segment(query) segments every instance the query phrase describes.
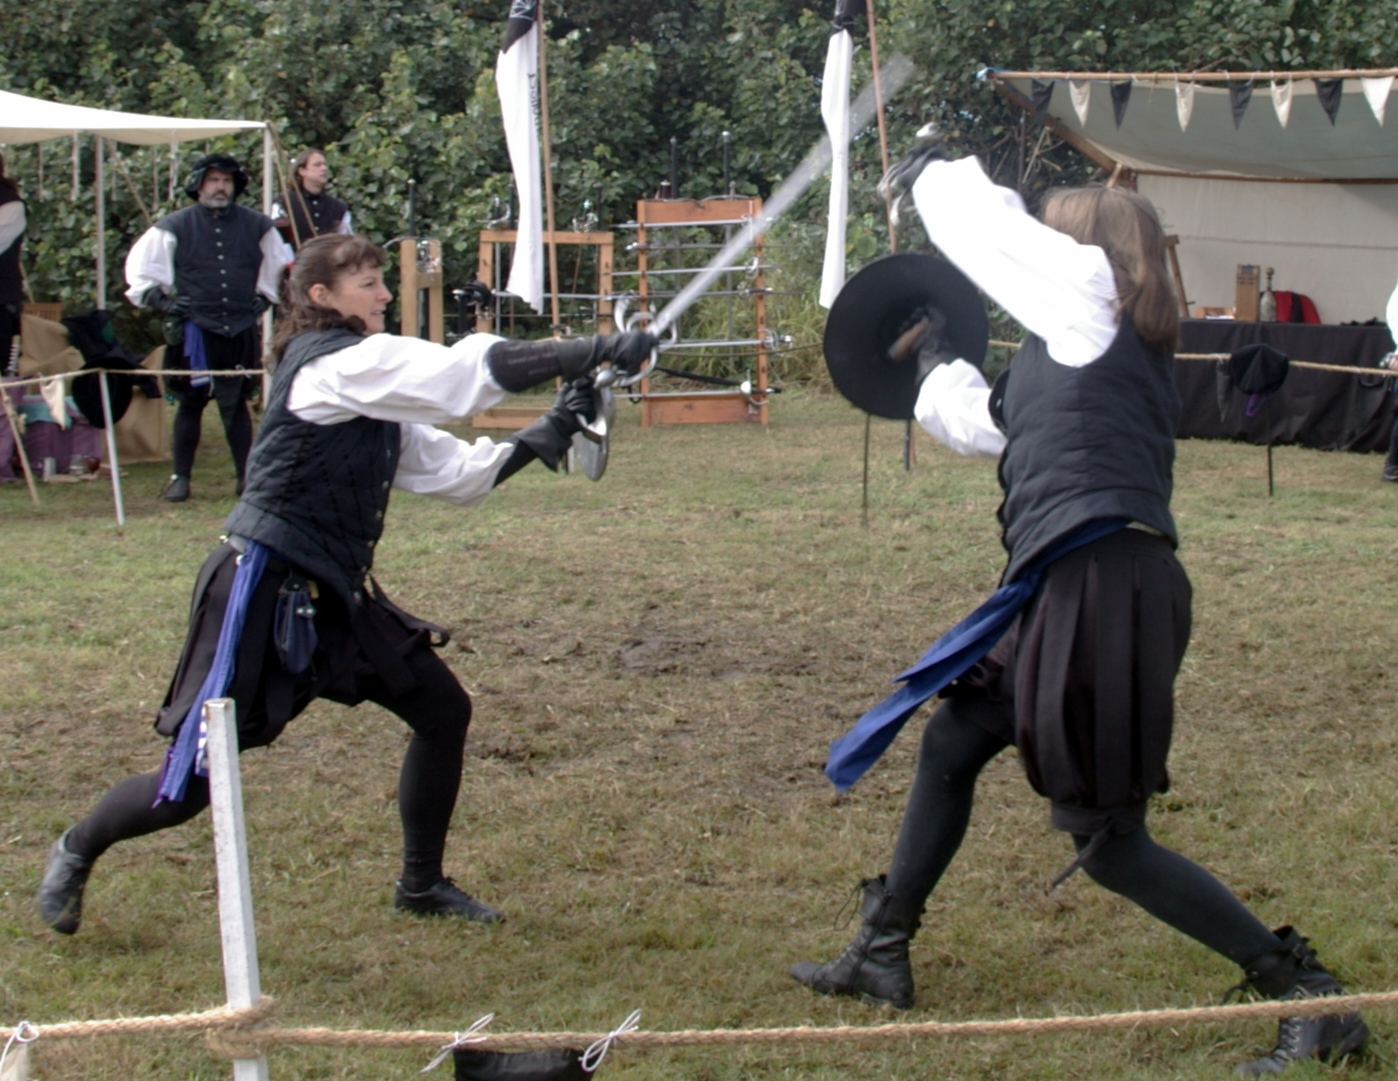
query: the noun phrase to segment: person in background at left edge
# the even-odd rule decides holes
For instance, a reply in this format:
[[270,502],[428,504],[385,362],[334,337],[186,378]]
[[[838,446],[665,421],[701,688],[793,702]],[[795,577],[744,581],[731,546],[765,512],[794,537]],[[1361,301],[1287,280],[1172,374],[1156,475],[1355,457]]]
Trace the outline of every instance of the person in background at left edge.
[[261,369],[260,315],[278,300],[279,277],[291,256],[268,216],[237,204],[250,181],[235,158],[213,153],[197,161],[187,179],[184,192],[196,202],[159,220],[137,240],[125,260],[129,302],[165,316],[166,369],[195,371],[195,376],[167,376],[165,383],[177,406],[173,432],[174,471],[162,495],[170,503],[189,499],[194,459],[200,440],[203,413],[211,398],[217,402],[241,494],[253,429],[247,402],[259,388],[258,376],[236,377],[201,374]]

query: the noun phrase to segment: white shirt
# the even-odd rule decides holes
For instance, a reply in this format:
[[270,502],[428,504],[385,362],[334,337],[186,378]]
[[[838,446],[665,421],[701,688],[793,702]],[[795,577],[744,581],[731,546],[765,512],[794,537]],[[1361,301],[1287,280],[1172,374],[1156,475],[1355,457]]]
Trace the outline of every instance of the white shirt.
[[[141,307],[144,296],[153,288],[158,287],[168,293],[175,286],[174,260],[177,241],[172,233],[153,226],[139,237],[128,253],[125,264],[125,273],[128,286],[125,296],[132,305]],[[275,228],[270,228],[260,238],[261,261],[255,290],[272,303],[278,303],[280,278],[283,268],[292,261],[292,255]]]
[[[911,190],[928,236],[944,255],[1031,332],[1044,339],[1050,358],[1066,366],[1083,367],[1103,355],[1117,334],[1120,319],[1118,293],[1111,267],[1102,248],[1080,243],[1030,217],[1016,192],[992,184],[975,157],[928,164]],[[979,371],[963,359],[935,369],[923,383],[913,413],[932,436],[961,454],[995,457],[1002,452],[1006,441],[989,417],[989,390]]]
[[484,359],[486,350],[501,338],[486,334],[471,334],[449,348],[424,340],[380,333],[306,363],[294,376],[288,398],[289,411],[304,422],[327,425],[344,423],[360,416],[401,424],[400,457],[393,483],[396,488],[466,506],[478,505],[493,488],[496,474],[515,449],[513,443],[496,443],[484,437],[468,443],[433,425],[462,421],[502,401],[508,395],[494,380]]
[[[1398,344],[1398,286],[1396,286],[1394,292],[1389,299],[1386,311],[1386,321],[1394,338],[1396,344]],[[0,244],[0,250],[3,250],[3,244]]]
[[25,204],[19,199],[0,205],[0,252],[7,251],[10,247],[24,232],[26,228]]

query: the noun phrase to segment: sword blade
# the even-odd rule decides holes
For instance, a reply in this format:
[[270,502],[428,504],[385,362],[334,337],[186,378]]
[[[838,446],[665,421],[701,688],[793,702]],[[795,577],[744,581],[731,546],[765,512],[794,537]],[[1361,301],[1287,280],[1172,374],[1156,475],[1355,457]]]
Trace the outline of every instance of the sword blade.
[[[706,292],[710,284],[736,262],[740,254],[751,245],[756,236],[778,220],[794,201],[802,195],[829,165],[832,158],[832,147],[828,135],[824,135],[801,163],[782,183],[765,203],[759,216],[746,222],[698,275],[659,313],[647,329],[658,337]],[[886,100],[890,100],[907,81],[915,68],[912,62],[902,54],[895,54],[881,67],[880,74]],[[861,91],[850,110],[850,131],[856,131],[863,127],[873,118],[875,107],[874,82]]]

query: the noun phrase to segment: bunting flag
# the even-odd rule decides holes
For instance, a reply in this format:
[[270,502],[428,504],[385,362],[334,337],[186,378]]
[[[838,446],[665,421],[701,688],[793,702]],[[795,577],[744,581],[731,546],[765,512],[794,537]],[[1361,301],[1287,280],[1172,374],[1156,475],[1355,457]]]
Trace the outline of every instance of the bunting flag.
[[1088,81],[1070,82],[1070,94],[1072,105],[1081,124],[1086,125],[1090,104],[1092,83]]
[[1129,81],[1110,83],[1110,91],[1116,128],[1120,128],[1126,112],[1133,84]]
[[1177,114],[1181,132],[1187,131],[1190,122],[1194,105],[1196,89],[1196,84],[1191,82],[1181,83],[1177,80],[1175,86],[1177,101]]
[[521,299],[537,312],[543,311],[542,188],[538,118],[538,30],[535,17],[538,0],[512,0],[503,43],[496,65],[496,80],[509,155],[519,200],[517,239],[506,291]]
[[829,41],[821,94],[821,115],[831,142],[832,153],[827,235],[819,302],[824,307],[830,307],[843,286],[846,272],[846,235],[848,204],[849,97],[853,43],[850,29],[853,25],[855,0],[838,0]]
[[1294,84],[1290,79],[1283,83],[1272,81],[1270,85],[1271,96],[1276,114],[1281,127],[1285,129],[1288,126],[1293,97]]
[[1383,126],[1385,119],[1386,107],[1395,79],[1392,75],[1383,77],[1360,78],[1361,84],[1365,95],[1379,125]]
[[1229,95],[1231,112],[1236,129],[1240,127],[1241,121],[1250,101],[1254,87],[1252,79],[1237,83],[1229,82],[1227,87]]
[[1315,83],[1317,96],[1333,127],[1340,107],[1343,90],[1343,79],[1316,79]]
[[1034,116],[1041,124],[1048,114],[1055,84],[1052,80],[1046,83],[1036,79],[1032,81],[1032,103]]

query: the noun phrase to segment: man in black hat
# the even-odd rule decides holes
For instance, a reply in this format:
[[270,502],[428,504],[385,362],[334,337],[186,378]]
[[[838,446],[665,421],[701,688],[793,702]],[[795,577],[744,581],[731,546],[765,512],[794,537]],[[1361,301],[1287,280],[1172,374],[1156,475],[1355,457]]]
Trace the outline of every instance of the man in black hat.
[[[257,318],[278,299],[279,278],[291,256],[269,217],[236,204],[248,185],[248,176],[233,157],[213,153],[196,162],[184,189],[196,203],[164,217],[138,239],[126,259],[127,297],[135,306],[149,308],[165,317],[166,369],[213,373],[260,368],[262,347]],[[163,492],[166,501],[181,502],[189,498],[192,467],[199,442],[203,412],[211,397],[217,401],[241,491],[253,427],[246,403],[258,386],[256,379],[199,374],[168,377],[165,384],[177,403],[173,441],[174,473]]]

